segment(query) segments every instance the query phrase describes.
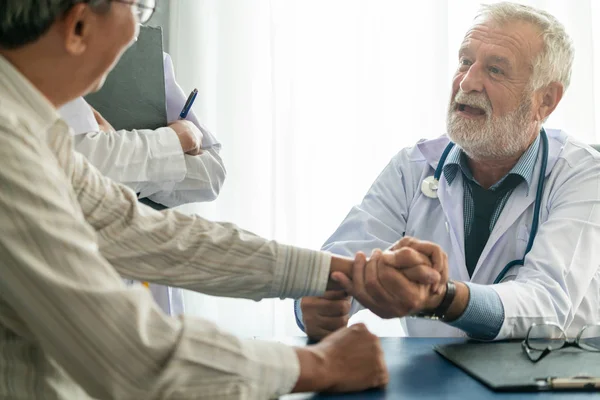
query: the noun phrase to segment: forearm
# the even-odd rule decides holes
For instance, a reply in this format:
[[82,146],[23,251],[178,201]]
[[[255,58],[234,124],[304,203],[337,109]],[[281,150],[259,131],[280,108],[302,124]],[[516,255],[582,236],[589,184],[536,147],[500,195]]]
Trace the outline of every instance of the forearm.
[[445,320],[451,325],[462,330],[474,339],[487,340],[492,340],[497,337],[504,321],[504,310],[502,302],[497,294],[490,285],[466,284],[462,282],[457,282],[457,295],[449,311],[448,316]]
[[[450,306],[446,314],[445,321],[450,322],[455,320],[459,318],[465,311],[468,306],[470,297],[469,290],[468,286],[464,282],[460,282],[454,281],[456,288],[456,294],[453,301]],[[436,302],[438,305],[444,294],[437,295],[438,299]]]
[[[453,326],[462,330],[474,339],[491,340],[497,336],[504,320],[504,312],[502,303],[499,297],[490,285],[479,285],[468,283],[453,281],[456,288],[456,293],[453,300],[444,316],[443,321]],[[425,309],[428,313],[434,311],[442,302],[446,294],[445,290],[441,293],[433,295]]]
[[298,379],[292,391],[293,393],[304,392],[315,392],[324,390],[328,386],[326,381],[327,373],[329,371],[324,370],[325,364],[324,358],[317,352],[312,349],[306,348],[296,348],[295,351],[298,358],[299,366],[299,374]]
[[[176,392],[187,398],[202,396],[212,399],[239,392],[254,398],[268,398],[290,392],[299,374],[297,357],[292,349],[280,344],[241,340],[218,330],[213,323],[184,318],[179,320],[167,317],[159,310],[144,287],[126,288],[112,267],[100,253],[97,244],[98,236],[109,232],[96,233],[83,217],[74,196],[80,196],[85,204],[98,196],[111,203],[110,191],[90,192],[94,188],[92,176],[81,175],[78,167],[61,170],[53,158],[45,162],[45,141],[39,140],[34,147],[8,135],[0,135],[0,157],[8,162],[0,173],[0,187],[11,187],[10,193],[0,197],[0,224],[7,234],[0,236],[0,246],[3,262],[0,282],[3,304],[0,312],[19,339],[25,337],[39,356],[35,360],[27,356],[20,359],[33,370],[41,365],[49,377],[59,368],[57,385],[65,385],[61,380],[68,374],[68,385],[74,387],[71,378],[93,398],[168,398]],[[73,166],[71,149],[66,144],[61,154],[66,165]],[[6,377],[22,376],[21,370],[7,364]],[[330,260],[326,259],[321,285],[325,289]],[[105,223],[115,218],[116,211],[105,215]],[[92,181],[92,186],[80,185],[80,179]],[[74,184],[72,191],[66,177],[71,174]],[[19,323],[11,326],[12,316],[18,316]],[[107,186],[113,184],[103,177],[99,182]],[[57,362],[44,365],[46,357]],[[134,203],[135,195],[126,189]],[[287,254],[291,259],[297,254]],[[282,286],[289,283],[282,279]]]
[[[539,277],[538,279],[516,280],[493,285],[493,289],[499,296],[505,309],[505,320],[496,339],[524,338],[528,330],[533,323],[552,322],[566,329],[571,323],[575,315],[574,304],[579,304],[579,299],[575,298],[586,291],[579,288],[568,294],[564,291],[559,282],[554,281],[549,277]],[[584,284],[589,286],[591,280],[578,282],[578,286]]]
[[195,156],[185,155],[186,171],[186,177],[181,182],[168,182],[165,184],[160,184],[150,183],[140,190],[141,196],[147,197],[151,200],[169,207],[175,207],[184,204],[195,202],[203,202],[215,200],[219,194],[222,186],[226,177],[226,170],[223,162],[219,154],[213,147],[204,151],[201,155]]
[[212,222],[193,215],[185,215],[172,211],[158,212],[139,204],[134,193],[126,187],[117,184],[101,175],[80,155],[76,155],[77,163],[72,179],[81,209],[86,219],[98,233],[98,242],[101,253],[124,277],[186,288],[214,295],[249,298],[257,300],[268,297],[295,297],[322,294],[326,287],[329,274],[331,256],[327,253],[289,246],[265,239],[241,229],[233,224]]
[[81,153],[97,168],[105,175],[118,182],[132,185],[145,182],[157,182],[172,181],[177,182],[183,180],[186,174],[186,167],[184,154],[176,134],[169,128],[162,128],[155,130],[141,130],[110,132],[92,132],[74,137],[74,145],[76,150]]
[[[352,276],[352,269],[354,260],[350,258],[334,255],[331,258],[330,275],[336,272],[340,272],[346,275],[351,278]],[[336,282],[329,278],[327,285],[327,290],[339,290],[343,288]]]

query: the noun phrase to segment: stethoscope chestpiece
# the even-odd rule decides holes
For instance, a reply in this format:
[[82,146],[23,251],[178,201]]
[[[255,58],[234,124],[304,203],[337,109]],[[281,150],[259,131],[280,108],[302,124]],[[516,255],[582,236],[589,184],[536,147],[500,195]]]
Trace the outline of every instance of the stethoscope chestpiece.
[[438,197],[437,192],[439,185],[439,181],[433,176],[428,176],[422,181],[421,188],[422,193],[426,196],[430,198],[435,199]]

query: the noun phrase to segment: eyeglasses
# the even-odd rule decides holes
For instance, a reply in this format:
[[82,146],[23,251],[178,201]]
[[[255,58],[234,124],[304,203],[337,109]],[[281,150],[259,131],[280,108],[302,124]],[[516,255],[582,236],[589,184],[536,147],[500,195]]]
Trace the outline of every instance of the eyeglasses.
[[579,332],[574,340],[569,340],[561,327],[553,323],[544,323],[542,324],[534,324],[529,328],[526,338],[522,343],[522,348],[532,362],[536,363],[545,357],[552,351],[568,347],[578,347],[587,351],[600,352],[600,324],[584,326]]
[[112,1],[134,6],[137,17],[140,24],[144,24],[148,22],[151,18],[156,10],[156,6],[157,0],[109,0]]

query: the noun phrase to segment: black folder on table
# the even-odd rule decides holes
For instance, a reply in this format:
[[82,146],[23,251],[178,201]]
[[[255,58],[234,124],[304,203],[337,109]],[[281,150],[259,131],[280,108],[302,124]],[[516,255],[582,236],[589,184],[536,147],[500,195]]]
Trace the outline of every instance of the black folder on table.
[[167,119],[162,37],[162,31],[160,27],[153,27],[141,26],[138,39],[123,55],[115,67],[109,74],[104,85],[100,90],[85,97],[86,101],[100,113],[116,130],[155,129],[167,126]]
[[531,362],[521,347],[521,341],[512,341],[508,342],[471,342],[436,346],[435,350],[448,360],[495,391],[530,391],[567,389],[596,390],[600,387],[600,352],[591,352],[571,347],[553,351],[537,363]]

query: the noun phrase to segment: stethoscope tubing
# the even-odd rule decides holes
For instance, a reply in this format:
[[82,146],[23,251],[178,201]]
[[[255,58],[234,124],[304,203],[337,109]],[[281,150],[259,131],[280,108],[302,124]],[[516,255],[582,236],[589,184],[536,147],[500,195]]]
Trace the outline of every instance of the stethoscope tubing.
[[[525,258],[531,249],[536,236],[539,224],[542,197],[545,184],[545,178],[548,160],[548,138],[545,130],[543,126],[540,133],[542,142],[542,161],[536,193],[532,223],[528,243],[522,259],[514,260],[508,263],[494,280],[494,284],[500,283],[504,278],[510,269],[519,265],[524,265]],[[443,151],[433,176],[426,178],[423,182],[422,191],[428,197],[433,198],[437,198],[437,194],[438,184],[442,174],[444,165],[449,154],[455,144],[451,141]]]

